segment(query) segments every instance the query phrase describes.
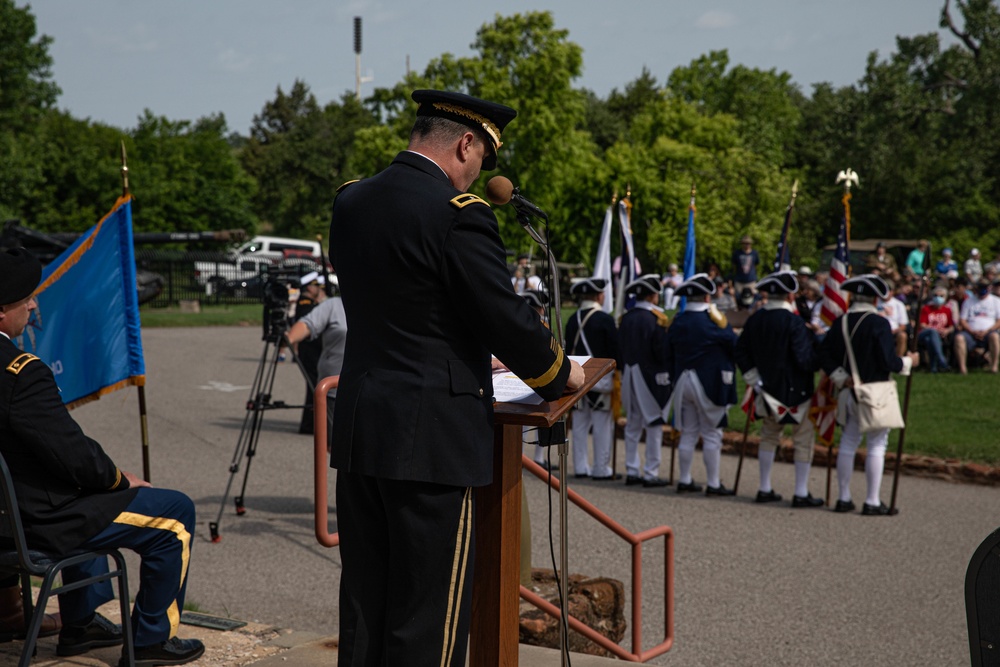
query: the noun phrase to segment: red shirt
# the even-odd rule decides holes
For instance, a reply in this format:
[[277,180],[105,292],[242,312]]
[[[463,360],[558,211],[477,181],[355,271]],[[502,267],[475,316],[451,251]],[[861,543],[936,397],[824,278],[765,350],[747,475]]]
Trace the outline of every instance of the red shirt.
[[920,314],[920,323],[922,328],[932,328],[941,331],[950,328],[954,326],[953,314],[951,308],[946,304],[939,307],[932,304],[927,304],[922,307]]

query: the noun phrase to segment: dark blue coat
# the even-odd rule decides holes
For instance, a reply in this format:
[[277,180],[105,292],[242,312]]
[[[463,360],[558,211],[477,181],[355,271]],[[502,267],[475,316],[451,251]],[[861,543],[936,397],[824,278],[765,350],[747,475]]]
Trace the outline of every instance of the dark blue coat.
[[668,331],[668,347],[671,376],[675,383],[685,370],[694,369],[707,396],[716,406],[736,404],[735,379],[725,384],[724,373],[732,379],[735,373],[734,353],[737,337],[730,326],[720,327],[711,320],[707,311],[685,311],[676,316]]
[[814,374],[819,368],[819,358],[813,333],[807,329],[801,317],[787,309],[760,309],[748,319],[736,345],[736,360],[742,372],[757,368],[765,392],[787,406],[800,405],[811,398],[814,390]]
[[652,311],[637,307],[630,310],[623,315],[619,331],[619,342],[623,367],[637,365],[648,388],[659,405],[664,407],[671,396],[672,384],[658,384],[655,379],[656,374],[670,371],[667,335],[667,330],[661,325],[661,321]]
[[891,373],[899,373],[903,367],[903,360],[896,355],[894,339],[889,322],[876,312],[850,312],[835,319],[821,345],[821,361],[823,370],[831,374],[840,366],[850,375],[851,370],[842,330],[842,318],[847,317],[849,333],[857,328],[852,337],[852,344],[860,377],[863,383],[889,380]]
[[[589,354],[593,357],[614,359],[620,366],[621,360],[619,352],[618,331],[613,317],[599,308],[591,315],[591,309],[577,311],[567,322],[565,333],[565,340],[567,349],[571,355],[585,356]],[[581,341],[574,346],[580,324],[582,320],[587,320],[583,331],[590,348],[589,353]]]

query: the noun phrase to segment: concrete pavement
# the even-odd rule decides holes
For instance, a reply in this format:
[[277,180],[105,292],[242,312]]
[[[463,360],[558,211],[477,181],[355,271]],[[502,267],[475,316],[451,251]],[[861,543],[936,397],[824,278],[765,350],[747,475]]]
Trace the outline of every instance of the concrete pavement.
[[[634,532],[666,523],[676,532],[675,647],[650,664],[719,665],[956,665],[969,663],[963,593],[965,568],[977,544],[1000,525],[1000,489],[903,477],[899,496],[900,516],[887,518],[841,515],[823,510],[792,510],[787,504],[755,506],[756,462],[745,462],[739,499],[679,496],[671,489],[648,489],[587,480],[572,484],[586,499]],[[247,461],[242,457],[221,517],[221,543],[211,544],[207,525],[218,514],[245,411],[244,406],[263,348],[258,328],[151,329],[144,330],[153,484],[182,489],[194,498],[200,513],[187,596],[201,611],[329,637],[336,633],[340,555],[317,544],[312,534],[311,438],[297,434],[299,410],[275,410],[267,413],[246,487],[246,516],[234,516],[232,496],[240,492]],[[141,471],[136,391],[129,388],[73,412],[88,434],[98,440],[123,468]],[[570,571],[630,581],[628,548],[575,508],[570,508]],[[645,547],[643,649],[662,639],[662,546]],[[525,481],[533,525],[534,566],[549,567],[549,524],[557,531],[556,503],[539,480]],[[286,362],[277,366],[273,398],[300,404],[305,388],[296,368]],[[792,465],[777,464],[774,475],[775,490],[791,497]],[[723,481],[731,486],[737,460],[723,456]],[[814,470],[811,491],[821,496],[826,471]],[[855,502],[864,498],[864,475],[858,472],[853,484]],[[696,458],[695,479],[704,482],[704,469]],[[888,498],[890,478],[886,476],[883,497]]]

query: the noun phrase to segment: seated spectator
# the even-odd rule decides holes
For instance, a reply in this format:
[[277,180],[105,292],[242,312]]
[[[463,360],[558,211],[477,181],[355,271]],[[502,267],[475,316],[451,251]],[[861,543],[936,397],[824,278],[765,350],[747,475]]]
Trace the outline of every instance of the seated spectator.
[[924,264],[926,255],[929,248],[929,242],[922,238],[918,243],[918,247],[911,251],[907,257],[906,264],[906,270],[907,274],[921,277],[925,274]]
[[866,267],[869,272],[877,274],[885,278],[889,278],[894,281],[898,281],[900,276],[895,258],[887,252],[887,248],[883,242],[878,242],[874,253],[870,254],[866,259]]
[[[890,296],[890,298],[884,300],[880,299],[877,304],[878,312],[889,321],[895,342],[896,356],[902,356],[906,354],[909,324],[909,319],[905,305],[897,299]],[[892,288],[891,283],[886,281]]]
[[720,276],[715,278],[716,289],[716,293],[712,298],[712,302],[719,310],[724,312],[737,309],[736,301],[732,294],[730,286]]
[[661,283],[663,286],[663,305],[666,310],[676,310],[678,306],[679,298],[675,297],[674,293],[679,285],[684,281],[683,275],[679,271],[679,267],[675,262],[668,265],[668,271],[662,278]]
[[1000,252],[998,252],[993,260],[984,266],[984,271],[993,270],[996,275],[1000,276]]
[[968,285],[968,281],[964,276],[960,276],[955,280],[951,293],[951,298],[946,303],[953,312],[953,318],[957,328],[959,325],[961,308],[962,304],[966,301],[969,296]]
[[997,373],[1000,359],[1000,298],[991,293],[991,285],[982,281],[976,285],[976,293],[968,298],[962,305],[960,323],[961,330],[956,334],[954,341],[955,356],[959,371],[963,375],[967,374],[967,354],[975,350],[984,349],[989,363],[991,373]]
[[936,272],[939,277],[951,280],[958,278],[959,274],[957,262],[953,258],[953,253],[951,248],[945,248],[942,252],[942,258],[936,265]]
[[980,281],[983,275],[983,268],[980,259],[980,252],[977,247],[970,250],[969,258],[964,262],[964,273],[970,285],[975,285]]
[[920,327],[918,335],[918,347],[926,350],[929,358],[930,373],[950,370],[944,351],[950,342],[955,330],[955,323],[951,309],[946,303],[948,292],[944,286],[934,287],[931,299],[921,309],[919,317]]

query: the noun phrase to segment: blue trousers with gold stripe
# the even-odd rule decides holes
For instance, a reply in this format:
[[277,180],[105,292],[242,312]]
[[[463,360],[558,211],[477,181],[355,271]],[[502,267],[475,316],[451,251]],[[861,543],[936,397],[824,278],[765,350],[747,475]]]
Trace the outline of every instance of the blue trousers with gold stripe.
[[421,482],[389,480],[338,471],[336,493],[342,567],[340,594],[340,628],[338,660],[340,667],[381,667],[385,665],[416,667],[458,667],[465,664],[471,613],[473,546],[473,489]]
[[[132,616],[135,645],[141,647],[165,641],[175,635],[184,601],[195,516],[194,503],[182,492],[167,489],[139,488],[135,498],[106,529],[82,545],[82,549],[114,548],[129,549],[140,555],[139,589],[135,599]],[[112,582],[106,581],[59,596],[60,611],[64,623],[69,624],[86,619],[97,607],[113,598]],[[96,560],[63,570],[63,580],[69,583],[108,569],[107,559]]]

